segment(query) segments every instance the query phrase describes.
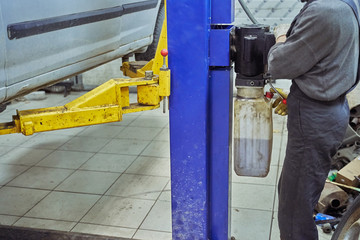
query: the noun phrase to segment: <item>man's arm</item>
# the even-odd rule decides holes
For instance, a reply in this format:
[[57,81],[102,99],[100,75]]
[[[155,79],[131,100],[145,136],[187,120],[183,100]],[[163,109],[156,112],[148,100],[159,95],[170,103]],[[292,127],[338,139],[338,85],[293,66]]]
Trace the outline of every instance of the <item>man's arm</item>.
[[286,40],[286,36],[280,36],[277,38],[277,42],[270,50],[268,60],[269,58],[269,72],[274,79],[293,79],[307,72],[317,63],[331,51],[331,41],[333,38],[334,33],[331,28],[331,24],[326,20],[327,10],[319,11],[315,4],[313,6],[306,9],[302,14],[295,24],[291,35]]

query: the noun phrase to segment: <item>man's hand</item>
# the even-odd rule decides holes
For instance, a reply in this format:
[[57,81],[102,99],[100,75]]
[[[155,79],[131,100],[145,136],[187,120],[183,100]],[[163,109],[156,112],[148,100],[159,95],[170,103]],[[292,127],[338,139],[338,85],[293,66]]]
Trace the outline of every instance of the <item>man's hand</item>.
[[[278,96],[276,100],[273,102],[272,107],[276,109],[275,110],[274,112],[279,115],[284,116],[288,114],[287,110],[287,106],[286,101],[288,94],[285,93],[282,89],[278,88],[276,88],[276,89],[281,96]],[[276,91],[271,88],[270,87],[270,91],[273,93],[276,93]]]
[[276,43],[281,42],[285,42],[286,40],[286,36],[288,29],[289,31],[290,25],[291,24],[281,24],[277,26],[274,29],[274,33],[276,41]]

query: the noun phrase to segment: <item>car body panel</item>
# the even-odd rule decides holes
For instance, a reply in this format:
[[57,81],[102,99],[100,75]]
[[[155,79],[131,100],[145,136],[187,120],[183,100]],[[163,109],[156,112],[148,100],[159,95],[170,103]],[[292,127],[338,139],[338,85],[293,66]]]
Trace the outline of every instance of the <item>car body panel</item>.
[[[10,1],[1,1],[0,6],[2,11],[3,23],[7,31],[0,33],[5,43],[6,55],[5,59],[0,60],[1,70],[5,69],[5,76],[0,74],[0,84],[5,85],[7,89],[6,100],[31,91],[42,86],[51,84],[59,80],[86,70],[143,48],[152,43],[152,36],[160,1],[154,0],[141,1],[127,0],[61,0],[14,0]],[[105,13],[99,18],[95,18],[98,13]],[[35,26],[36,31],[32,32],[30,26]],[[4,48],[4,44],[0,44],[0,51]]]
[[6,29],[2,18],[1,5],[0,6],[0,102],[1,102],[5,99],[6,93],[5,81],[6,77],[5,69],[6,55],[5,43]]

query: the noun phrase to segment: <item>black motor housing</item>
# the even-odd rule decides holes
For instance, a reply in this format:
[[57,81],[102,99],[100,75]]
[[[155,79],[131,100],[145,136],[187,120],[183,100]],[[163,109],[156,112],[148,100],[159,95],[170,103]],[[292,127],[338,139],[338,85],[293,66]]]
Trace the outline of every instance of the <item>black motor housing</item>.
[[238,86],[264,86],[264,75],[266,71],[267,65],[267,56],[270,49],[275,43],[275,39],[274,34],[270,33],[270,27],[266,25],[256,24],[252,24],[250,25],[242,25],[235,27],[235,35],[234,39],[235,51],[236,52],[234,57],[235,65],[235,71],[237,74],[235,85]]

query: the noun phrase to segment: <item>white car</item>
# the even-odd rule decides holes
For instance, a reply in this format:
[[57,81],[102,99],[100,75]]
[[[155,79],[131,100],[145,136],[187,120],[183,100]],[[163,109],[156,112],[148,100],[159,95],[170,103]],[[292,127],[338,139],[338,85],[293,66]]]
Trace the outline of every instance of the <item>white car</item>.
[[[153,50],[157,36],[154,40],[153,33],[158,34],[159,30],[154,27],[161,28],[163,16],[163,3],[159,0],[27,0],[0,1],[0,104],[16,97],[30,92],[95,67],[102,64],[131,53],[141,53],[138,58],[148,58]],[[149,46],[149,50],[145,52]]]

